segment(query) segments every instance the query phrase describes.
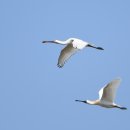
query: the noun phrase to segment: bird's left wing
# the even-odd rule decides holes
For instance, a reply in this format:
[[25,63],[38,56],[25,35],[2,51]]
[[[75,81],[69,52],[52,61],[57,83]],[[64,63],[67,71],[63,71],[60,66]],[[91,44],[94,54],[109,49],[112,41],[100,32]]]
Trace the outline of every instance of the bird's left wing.
[[106,86],[102,88],[99,92],[99,99],[102,100],[109,102],[112,102],[110,103],[114,102],[114,100],[116,93],[117,88],[118,88],[121,81],[121,79],[116,79],[112,81],[106,85],[104,85]]
[[60,68],[64,66],[65,62],[74,54],[80,49],[74,48],[72,43],[71,43],[67,45],[61,52],[59,57],[57,66]]

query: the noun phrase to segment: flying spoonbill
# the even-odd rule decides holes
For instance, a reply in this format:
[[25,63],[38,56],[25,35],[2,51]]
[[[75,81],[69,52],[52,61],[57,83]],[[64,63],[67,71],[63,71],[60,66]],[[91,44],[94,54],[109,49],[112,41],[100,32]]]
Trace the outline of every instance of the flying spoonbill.
[[95,45],[91,44],[89,44],[89,43],[79,39],[75,38],[70,38],[65,41],[56,40],[50,41],[44,41],[41,43],[50,43],[48,42],[53,43],[64,45],[66,45],[65,48],[63,48],[61,52],[59,57],[57,66],[60,68],[64,66],[65,62],[74,54],[79,50],[80,50],[86,47],[90,47],[100,50],[104,50],[104,49],[100,47],[96,47]]
[[121,79],[116,79],[112,81],[106,85],[104,86],[106,87],[101,88],[101,90],[99,92],[99,99],[95,100],[96,101],[84,100],[86,101],[78,100],[74,100],[80,102],[81,102],[92,105],[97,105],[108,108],[118,108],[124,110],[128,109],[125,107],[123,107],[114,103],[114,99],[116,94],[116,91],[121,81]]

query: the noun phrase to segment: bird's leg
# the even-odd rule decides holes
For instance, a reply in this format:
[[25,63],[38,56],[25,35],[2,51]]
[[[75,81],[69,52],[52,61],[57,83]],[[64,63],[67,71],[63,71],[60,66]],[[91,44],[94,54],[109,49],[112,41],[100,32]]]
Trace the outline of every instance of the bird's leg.
[[118,108],[122,110],[127,110],[127,108],[125,107],[123,107],[116,105],[113,107]]
[[127,109],[126,107],[120,107],[120,109],[124,110],[128,110]]
[[91,44],[88,44],[87,47],[91,47],[99,50],[105,50],[101,47],[97,47]]

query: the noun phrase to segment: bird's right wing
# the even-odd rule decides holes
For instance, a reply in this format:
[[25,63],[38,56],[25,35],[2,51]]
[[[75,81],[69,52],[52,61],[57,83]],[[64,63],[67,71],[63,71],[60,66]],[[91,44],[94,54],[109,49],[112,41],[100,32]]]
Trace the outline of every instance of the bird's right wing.
[[100,100],[109,102],[113,103],[116,95],[116,91],[121,81],[121,79],[116,79],[112,81],[106,85],[104,85],[106,86],[102,88],[99,92],[99,98]]
[[61,52],[59,57],[57,66],[60,68],[64,66],[65,62],[74,54],[80,49],[74,48],[72,43],[71,43],[67,45]]

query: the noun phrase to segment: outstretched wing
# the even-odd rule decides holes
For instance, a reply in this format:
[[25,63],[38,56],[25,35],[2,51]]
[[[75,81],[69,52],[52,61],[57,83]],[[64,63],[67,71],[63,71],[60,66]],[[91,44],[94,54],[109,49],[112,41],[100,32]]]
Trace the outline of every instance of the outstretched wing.
[[72,43],[71,43],[67,45],[61,52],[59,57],[57,66],[60,68],[64,66],[65,62],[74,54],[80,49],[78,49],[73,47]]
[[116,91],[121,81],[121,79],[116,79],[112,81],[106,85],[104,85],[106,86],[102,88],[99,92],[99,99],[105,101],[113,103],[116,95]]

